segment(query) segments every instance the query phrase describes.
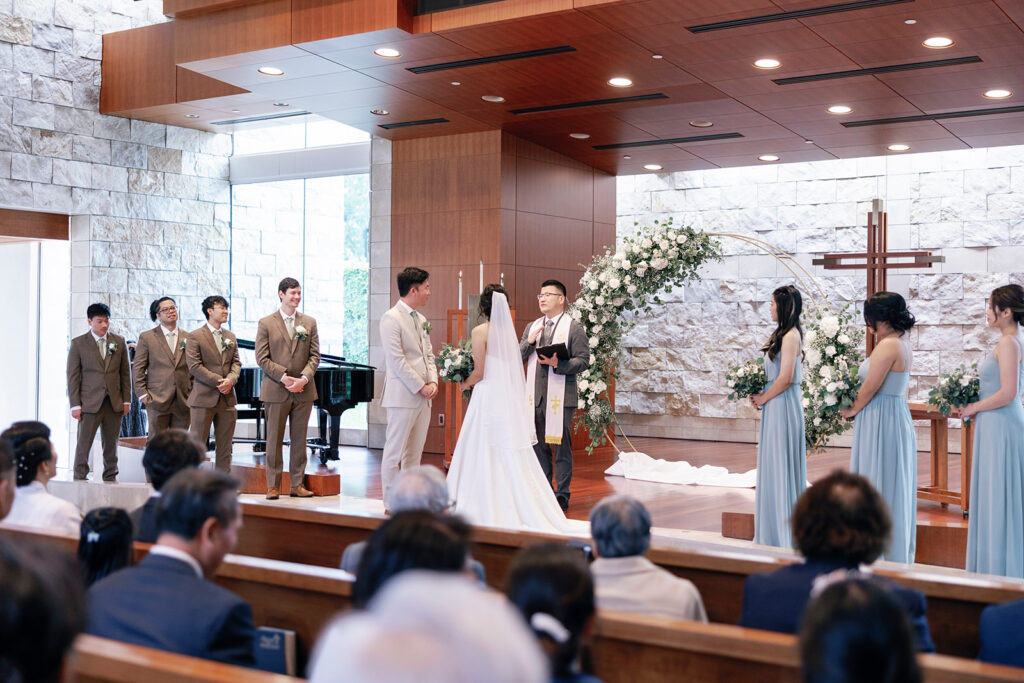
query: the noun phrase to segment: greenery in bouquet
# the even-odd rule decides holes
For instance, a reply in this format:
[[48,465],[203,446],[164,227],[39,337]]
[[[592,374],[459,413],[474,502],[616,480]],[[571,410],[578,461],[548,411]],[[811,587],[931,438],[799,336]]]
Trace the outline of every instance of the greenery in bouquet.
[[849,304],[836,314],[826,300],[806,331],[804,349],[803,406],[805,413],[805,429],[807,452],[811,453],[824,448],[829,438],[843,433],[852,426],[852,422],[842,417],[838,411],[853,405],[862,380],[858,373],[863,356],[860,350],[865,334]]
[[948,416],[956,409],[979,400],[980,384],[976,363],[969,368],[962,366],[946,374],[940,376],[935,387],[929,391],[929,405],[935,407],[943,416]]
[[[474,363],[471,348],[471,342],[467,339],[455,344],[445,344],[436,356],[435,361],[442,381],[458,383],[467,379],[474,369]],[[470,394],[470,390],[465,390],[462,395],[467,398]]]
[[767,382],[763,356],[749,359],[739,365],[734,366],[725,374],[726,383],[732,392],[727,397],[731,400],[742,400],[765,390]]
[[633,235],[622,239],[615,251],[607,250],[589,265],[581,279],[581,292],[568,311],[583,326],[588,339],[591,356],[589,369],[578,375],[580,419],[591,437],[588,451],[607,442],[609,429],[614,421],[614,412],[605,392],[617,369],[622,336],[634,325],[637,318],[661,302],[659,294],[694,280],[702,264],[722,258],[720,244],[704,233],[689,227],[677,226],[669,218],[641,228]]

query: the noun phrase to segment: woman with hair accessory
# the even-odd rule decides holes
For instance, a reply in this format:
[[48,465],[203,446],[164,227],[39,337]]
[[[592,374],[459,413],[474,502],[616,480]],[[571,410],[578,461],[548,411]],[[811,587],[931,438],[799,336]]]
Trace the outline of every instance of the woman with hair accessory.
[[801,400],[801,367],[803,332],[800,323],[803,301],[800,293],[793,285],[776,288],[772,295],[771,316],[778,326],[761,350],[768,357],[765,366],[767,383],[763,392],[750,397],[751,403],[762,410],[758,448],[754,543],[791,548],[792,540],[789,519],[792,509],[806,485],[806,453],[804,415]]
[[891,544],[882,559],[905,563],[914,563],[916,542],[917,474],[917,441],[907,400],[912,354],[907,333],[916,322],[904,299],[899,293],[883,291],[874,294],[865,301],[863,316],[868,329],[876,335],[877,343],[869,358],[860,365],[859,372],[862,382],[853,406],[839,411],[842,417],[855,419],[850,471],[864,476],[879,490],[889,507],[892,518]]
[[16,478],[17,488],[10,512],[0,525],[30,527],[60,532],[78,537],[80,529],[81,513],[73,504],[49,493],[47,489],[48,482],[56,475],[57,459],[52,444],[48,438],[41,436],[33,436],[20,442],[16,435],[12,438],[10,429],[3,433],[9,442],[18,444],[13,448],[17,467]]
[[997,288],[990,294],[986,314],[988,326],[999,330],[1001,335],[995,349],[979,363],[980,399],[958,410],[959,417],[975,419],[966,566],[966,570],[1024,579],[1024,408],[1021,401],[1024,396],[1024,348],[1020,336],[1020,327],[1024,322],[1024,287],[1012,284]]
[[128,513],[120,508],[110,507],[104,507],[90,510],[82,521],[78,549],[78,558],[82,568],[86,587],[118,570],[133,564],[134,557],[132,539],[133,527]]

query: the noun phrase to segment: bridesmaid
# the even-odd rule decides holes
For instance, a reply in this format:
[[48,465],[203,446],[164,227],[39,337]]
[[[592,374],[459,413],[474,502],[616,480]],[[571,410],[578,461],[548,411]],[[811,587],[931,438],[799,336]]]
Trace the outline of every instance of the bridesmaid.
[[988,325],[1000,330],[1001,337],[993,353],[985,358],[979,366],[980,384],[980,400],[963,407],[958,413],[965,418],[976,416],[970,489],[971,501],[968,531],[966,566],[968,571],[1024,578],[1024,408],[1021,403],[1024,380],[1024,351],[1019,334],[1024,318],[1024,288],[1014,284],[997,288],[991,294],[986,316]]
[[907,400],[912,353],[906,333],[916,324],[903,297],[897,293],[881,291],[868,298],[864,306],[864,319],[868,329],[876,334],[877,343],[869,358],[859,367],[862,383],[853,406],[839,411],[843,417],[855,419],[850,471],[865,476],[878,489],[889,506],[892,519],[892,535],[890,547],[883,555],[883,559],[905,563],[914,563],[916,540],[917,442]]
[[767,390],[751,397],[751,403],[763,409],[758,450],[754,543],[791,548],[792,543],[789,519],[792,509],[806,485],[806,461],[804,415],[801,402],[801,369],[803,333],[800,322],[803,301],[800,293],[794,286],[783,286],[772,292],[771,317],[778,326],[761,350],[767,355],[766,370]]

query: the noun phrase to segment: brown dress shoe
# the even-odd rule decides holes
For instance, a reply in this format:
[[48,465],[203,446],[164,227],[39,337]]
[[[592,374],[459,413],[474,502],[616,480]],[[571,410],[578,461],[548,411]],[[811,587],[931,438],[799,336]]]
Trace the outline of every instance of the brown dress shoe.
[[266,499],[269,500],[275,500],[279,499],[280,495],[279,489],[276,487],[272,487],[267,490]]
[[315,496],[313,492],[300,485],[291,489],[290,494],[291,497],[307,498]]

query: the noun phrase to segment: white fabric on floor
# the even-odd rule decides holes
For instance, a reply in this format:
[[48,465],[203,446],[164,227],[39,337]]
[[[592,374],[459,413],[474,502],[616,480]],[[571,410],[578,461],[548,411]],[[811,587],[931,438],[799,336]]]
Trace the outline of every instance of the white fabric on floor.
[[641,452],[620,452],[618,461],[605,471],[605,475],[622,476],[628,479],[675,484],[686,484],[710,486],[742,488],[756,488],[756,468],[743,473],[732,473],[723,467],[708,465],[695,467],[684,461],[671,461],[655,459]]

